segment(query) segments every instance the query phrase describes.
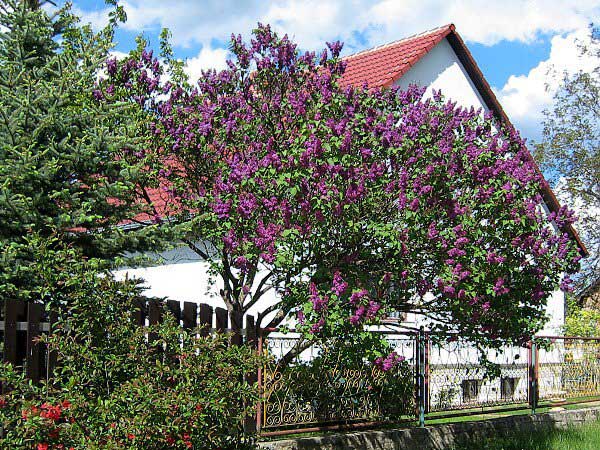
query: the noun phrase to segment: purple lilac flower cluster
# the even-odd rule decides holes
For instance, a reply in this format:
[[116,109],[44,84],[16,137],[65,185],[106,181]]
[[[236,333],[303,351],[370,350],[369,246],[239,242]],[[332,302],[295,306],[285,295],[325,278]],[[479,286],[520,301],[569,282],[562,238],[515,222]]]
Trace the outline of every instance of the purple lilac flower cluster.
[[[419,298],[418,313],[454,326],[456,330],[473,337],[510,337],[523,332],[523,313],[532,328],[543,316],[544,299],[562,282],[562,289],[569,289],[570,279],[559,274],[575,270],[580,257],[564,228],[576,219],[566,207],[546,216],[540,207],[543,179],[518,133],[478,110],[461,108],[438,93],[424,100],[424,89],[413,86],[406,90],[339,86],[346,65],[339,57],[341,43],[331,43],[322,53],[300,52],[287,36],[280,37],[267,26],[259,25],[248,44],[239,36],[232,36],[231,46],[234,57],[225,71],[206,71],[192,86],[172,81],[161,81],[162,68],[151,52],[142,52],[137,59],[107,60],[106,77],[93,94],[98,101],[127,101],[140,107],[149,118],[147,141],[123,157],[144,158],[150,183],[163,188],[171,212],[188,225],[189,240],[205,239],[215,247],[218,257],[210,260],[225,280],[224,300],[243,310],[252,292],[259,295],[265,287],[257,273],[265,269],[284,293],[280,311],[304,311],[299,319],[310,333],[321,333],[330,325],[355,330],[365,323],[375,323],[386,309],[410,309]],[[392,355],[379,364],[394,364]]]

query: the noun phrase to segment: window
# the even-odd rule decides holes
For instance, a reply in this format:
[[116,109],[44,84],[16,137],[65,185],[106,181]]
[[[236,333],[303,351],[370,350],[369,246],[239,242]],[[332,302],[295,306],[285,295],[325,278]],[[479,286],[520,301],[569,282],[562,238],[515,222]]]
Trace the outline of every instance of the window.
[[500,382],[501,384],[500,388],[501,394],[501,399],[506,400],[512,400],[516,392],[517,385],[518,385],[519,378],[513,377],[501,377]]
[[481,385],[481,380],[475,379],[467,379],[462,381],[462,394],[464,403],[476,402],[477,401]]
[[393,319],[397,319],[400,321],[406,321],[407,315],[407,313],[405,312],[395,311],[391,311],[388,315],[387,317]]

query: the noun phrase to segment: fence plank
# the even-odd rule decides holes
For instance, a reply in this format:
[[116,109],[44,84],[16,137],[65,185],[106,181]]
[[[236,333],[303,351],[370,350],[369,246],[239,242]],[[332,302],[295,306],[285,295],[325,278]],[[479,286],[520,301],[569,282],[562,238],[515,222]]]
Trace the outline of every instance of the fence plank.
[[175,300],[168,300],[167,303],[168,310],[171,312],[175,319],[178,325],[180,325],[181,315],[181,306],[179,301]]
[[[56,366],[57,358],[57,352],[54,350],[49,350],[48,348],[47,353],[46,378],[47,380],[51,377]],[[50,333],[55,329],[56,325],[58,319],[56,311],[51,311],[49,315]]]
[[217,307],[216,309],[215,307],[216,323],[216,330],[220,332],[223,332],[227,330],[228,315],[227,310],[219,307]]
[[4,342],[4,361],[16,365],[17,361],[17,325],[18,305],[18,301],[13,299],[6,299],[5,304],[4,321],[5,319]]
[[186,329],[194,329],[197,325],[197,304],[190,302],[184,302],[183,315],[182,319],[183,323],[183,327]]
[[[161,322],[161,308],[159,302],[153,299],[148,302],[148,313],[149,325],[155,325]],[[155,332],[150,332],[148,338],[150,342],[155,341],[158,337]]]
[[246,343],[252,348],[256,348],[256,343],[257,343],[256,339],[255,318],[251,315],[246,315]]
[[242,312],[238,311],[234,311],[230,313],[231,327],[233,334],[231,342],[235,345],[239,346],[243,344],[243,339],[241,334],[242,326],[243,316]]
[[40,378],[40,345],[38,341],[40,334],[40,322],[43,310],[43,305],[34,303],[28,303],[27,322],[27,350],[26,373],[27,377],[35,383],[38,383]]
[[206,304],[200,304],[200,327],[202,327],[201,332],[200,331],[201,336],[206,337],[211,333],[212,322],[213,308]]
[[145,326],[146,310],[146,302],[141,298],[137,298],[134,302],[134,308],[132,313],[133,321],[136,325],[141,326]]

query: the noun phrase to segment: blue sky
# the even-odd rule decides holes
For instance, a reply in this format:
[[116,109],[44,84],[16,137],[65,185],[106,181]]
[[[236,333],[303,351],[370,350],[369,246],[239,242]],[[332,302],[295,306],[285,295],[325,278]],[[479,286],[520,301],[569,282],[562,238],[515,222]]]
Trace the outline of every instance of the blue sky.
[[[552,96],[560,77],[551,74],[590,69],[597,62],[578,57],[577,42],[588,39],[588,25],[600,20],[600,0],[579,0],[570,2],[559,0],[505,0],[501,2],[485,0],[328,0],[127,0],[121,2],[127,12],[129,20],[117,34],[117,51],[127,51],[132,47],[136,35],[142,33],[156,46],[161,28],[171,29],[176,56],[187,59],[190,73],[197,74],[204,68],[222,68],[227,55],[227,42],[232,31],[246,36],[258,21],[271,24],[277,31],[289,33],[302,49],[319,50],[326,41],[339,39],[345,42],[345,53],[351,53],[453,22],[465,41],[509,116],[526,137],[536,139],[540,137],[543,109],[552,107]],[[74,8],[85,20],[98,27],[105,23],[107,8],[103,0],[74,0]]]

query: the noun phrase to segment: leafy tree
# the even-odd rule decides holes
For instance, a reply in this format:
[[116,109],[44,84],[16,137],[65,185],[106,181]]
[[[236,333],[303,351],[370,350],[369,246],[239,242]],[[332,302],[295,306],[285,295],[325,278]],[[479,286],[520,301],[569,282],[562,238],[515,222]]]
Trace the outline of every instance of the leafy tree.
[[435,331],[456,330],[482,344],[499,345],[505,340],[523,340],[542,326],[547,296],[559,285],[561,273],[576,266],[577,250],[565,232],[555,233],[547,224],[550,219],[562,227],[573,220],[566,208],[545,218],[540,209],[540,179],[534,164],[518,134],[477,111],[462,109],[438,95],[433,99],[422,99],[423,90],[340,88],[337,81],[344,70],[339,43],[332,43],[320,55],[299,52],[287,36],[279,37],[267,26],[258,26],[249,45],[234,35],[230,44],[234,57],[226,71],[206,71],[195,86],[189,85],[164,44],[163,49],[172,79],[166,83],[151,74],[154,61],[146,51],[121,61],[111,60],[106,79],[100,81],[101,101],[110,104],[126,101],[140,81],[149,89],[134,100],[156,113],[143,157],[152,160],[160,188],[149,197],[157,221],[175,221],[184,235],[183,241],[209,264],[221,284],[220,294],[228,310],[242,313],[258,303],[268,291],[276,291],[280,300],[262,310],[258,322],[271,328],[295,317],[305,336],[290,354],[301,350],[319,337],[338,336],[363,345],[366,357],[387,357],[364,326],[377,324],[389,311],[403,311],[427,318]]
[[32,232],[44,237],[54,236],[82,250],[83,257],[113,258],[127,250],[143,249],[154,243],[152,227],[127,233],[117,225],[141,212],[134,187],[146,174],[140,169],[145,163],[137,158],[126,158],[123,153],[124,149],[136,148],[145,129],[146,112],[132,104],[104,105],[95,100],[95,82],[113,45],[113,35],[116,24],[124,18],[121,8],[114,9],[109,26],[96,34],[87,26],[80,26],[68,6],[51,16],[35,2],[8,0],[0,5],[0,145],[0,288],[1,294],[30,299],[30,289],[35,289],[35,273],[27,269],[33,259],[24,240]]
[[152,112],[136,101],[106,104],[96,84],[103,71],[112,70],[105,63],[112,46],[114,27],[123,18],[121,9],[116,7],[109,25],[99,33],[79,25],[67,6],[51,17],[34,1],[5,1],[0,6],[0,240],[0,296],[42,302],[60,318],[47,343],[58,357],[57,369],[49,382],[37,387],[24,378],[20,368],[0,362],[0,447],[13,449],[105,448],[157,449],[170,448],[243,448],[250,443],[242,431],[243,420],[255,405],[257,391],[244,377],[256,370],[255,351],[230,345],[226,337],[200,338],[196,330],[183,330],[172,319],[146,330],[136,325],[131,314],[141,291],[133,282],[116,283],[106,269],[113,257],[144,248],[160,248],[155,225],[126,231],[124,225],[148,218],[141,187],[152,182],[147,163],[139,152],[140,145],[147,142],[148,118]]
[[[565,73],[561,84],[554,96],[554,105],[552,109],[545,111],[545,117],[542,141],[536,144],[535,156],[551,181],[570,203],[577,206],[578,226],[590,254],[583,265],[581,276],[576,279],[576,287],[579,291],[597,282],[600,277],[600,83],[600,64],[596,64],[595,68],[589,72],[580,71],[574,74]],[[600,62],[600,44],[597,30],[590,28],[590,42],[581,44],[582,56]]]

